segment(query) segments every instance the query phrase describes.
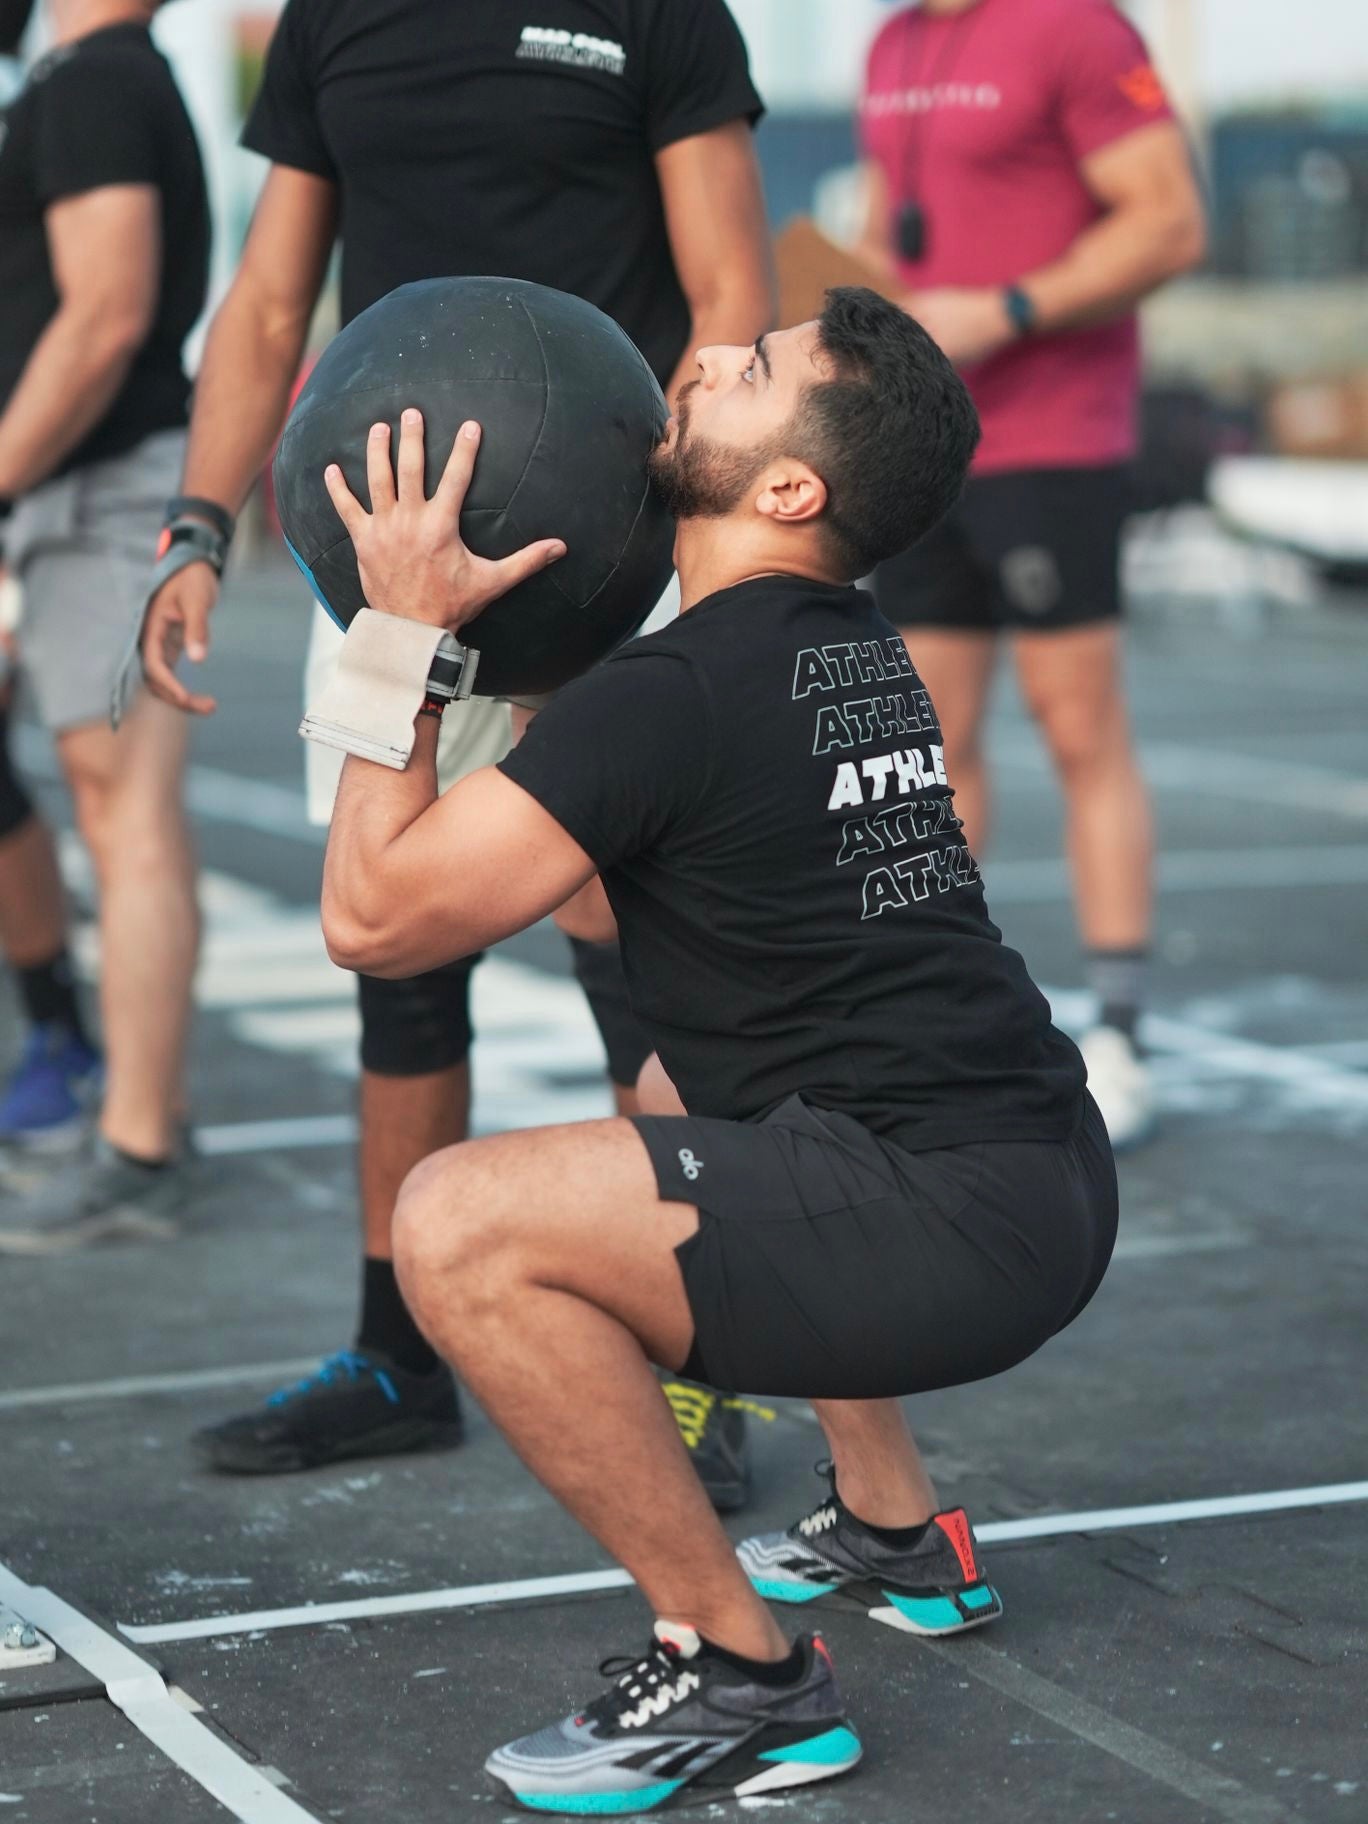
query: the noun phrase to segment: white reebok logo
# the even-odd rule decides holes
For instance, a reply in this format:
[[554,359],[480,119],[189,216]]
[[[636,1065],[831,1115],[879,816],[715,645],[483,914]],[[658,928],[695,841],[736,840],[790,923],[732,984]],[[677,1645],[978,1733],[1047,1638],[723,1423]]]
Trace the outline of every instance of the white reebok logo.
[[696,1181],[704,1167],[704,1162],[698,1160],[691,1150],[686,1148],[679,1151],[678,1156],[681,1168],[685,1177],[691,1182]]
[[620,76],[626,73],[626,51],[619,42],[582,32],[572,32],[567,29],[528,25],[523,28],[517,53],[518,58],[563,64]]

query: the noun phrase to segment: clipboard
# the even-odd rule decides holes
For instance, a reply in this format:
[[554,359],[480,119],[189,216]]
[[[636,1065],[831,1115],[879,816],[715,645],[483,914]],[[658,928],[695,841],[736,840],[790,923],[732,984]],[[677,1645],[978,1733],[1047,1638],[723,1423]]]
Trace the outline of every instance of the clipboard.
[[779,295],[778,327],[787,328],[819,317],[827,289],[842,286],[865,286],[897,302],[895,282],[825,236],[810,217],[799,216],[790,221],[774,240],[774,253]]

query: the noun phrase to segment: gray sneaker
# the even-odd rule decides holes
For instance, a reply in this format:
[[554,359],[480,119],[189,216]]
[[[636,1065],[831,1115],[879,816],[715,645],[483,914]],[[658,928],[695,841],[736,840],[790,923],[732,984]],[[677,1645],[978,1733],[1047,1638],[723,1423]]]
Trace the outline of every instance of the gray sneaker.
[[180,1217],[192,1194],[193,1161],[187,1149],[179,1152],[165,1167],[153,1173],[127,1160],[98,1135],[83,1154],[27,1193],[0,1197],[0,1254],[40,1256],[68,1253],[99,1244],[126,1241],[161,1241],[173,1238],[182,1231]]

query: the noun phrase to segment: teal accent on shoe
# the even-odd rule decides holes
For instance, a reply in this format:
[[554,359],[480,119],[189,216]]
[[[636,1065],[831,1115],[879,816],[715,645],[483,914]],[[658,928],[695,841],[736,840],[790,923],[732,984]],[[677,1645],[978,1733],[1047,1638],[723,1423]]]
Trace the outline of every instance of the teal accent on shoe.
[[830,1592],[827,1587],[802,1583],[792,1583],[752,1577],[753,1588],[765,1599],[789,1603],[805,1603]]
[[538,1794],[514,1793],[515,1801],[532,1810],[587,1816],[620,1815],[653,1808],[663,1803],[682,1787],[685,1782],[672,1780],[631,1791],[600,1794]]
[[849,1727],[838,1727],[802,1742],[759,1754],[758,1759],[771,1762],[826,1766],[844,1765],[860,1758],[862,1747],[858,1736]]
[[995,1591],[989,1586],[985,1584],[958,1593],[959,1599],[963,1606],[971,1611],[981,1610],[995,1606],[997,1599]]
[[885,1598],[902,1614],[922,1628],[933,1631],[951,1630],[964,1626],[964,1619],[953,1600],[947,1596],[917,1598],[900,1595],[884,1589]]

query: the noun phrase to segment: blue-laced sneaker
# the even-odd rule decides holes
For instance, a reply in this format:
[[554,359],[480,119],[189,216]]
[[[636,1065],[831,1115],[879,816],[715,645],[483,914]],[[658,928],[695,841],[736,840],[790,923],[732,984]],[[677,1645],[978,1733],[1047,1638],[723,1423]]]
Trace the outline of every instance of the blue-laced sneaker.
[[737,1547],[739,1559],[757,1592],[770,1601],[863,1610],[869,1618],[904,1632],[931,1637],[955,1634],[990,1623],[1002,1613],[1002,1601],[983,1573],[972,1528],[962,1508],[938,1513],[904,1541],[895,1545],[854,1516],[836,1493],[834,1474],[829,1471],[831,1486],[829,1497],[787,1531],[749,1537]]
[[754,1797],[836,1777],[855,1767],[863,1753],[858,1736],[844,1713],[829,1653],[818,1635],[799,1639],[799,1668],[767,1681],[710,1646],[688,1627],[661,1621],[645,1658],[605,1661],[599,1670],[616,1682],[583,1712],[497,1749],[485,1765],[501,1796],[535,1812],[581,1816],[611,1816]]
[[454,1377],[443,1364],[429,1374],[410,1373],[377,1351],[345,1350],[326,1358],[312,1375],[271,1395],[260,1408],[196,1432],[191,1443],[206,1466],[221,1472],[244,1474],[288,1473],[353,1459],[454,1447],[462,1441],[463,1424]]
[[103,1069],[101,1056],[62,1024],[38,1024],[31,1028],[20,1059],[0,1097],[0,1145],[43,1151],[65,1151],[74,1148],[89,1132],[102,1090]]

